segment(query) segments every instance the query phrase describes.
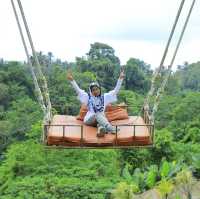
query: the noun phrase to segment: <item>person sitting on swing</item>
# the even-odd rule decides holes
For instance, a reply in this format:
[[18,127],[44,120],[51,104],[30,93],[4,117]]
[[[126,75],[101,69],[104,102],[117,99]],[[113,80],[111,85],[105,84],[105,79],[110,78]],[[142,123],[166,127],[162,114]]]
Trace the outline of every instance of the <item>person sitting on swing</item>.
[[102,94],[100,85],[96,82],[92,82],[89,86],[89,93],[85,92],[84,90],[80,89],[78,85],[74,79],[72,74],[70,73],[72,72],[68,72],[67,77],[67,78],[70,82],[72,86],[75,90],[78,96],[77,97],[81,103],[82,104],[87,106],[88,111],[85,116],[83,122],[87,125],[93,126],[97,123],[98,130],[97,133],[97,137],[102,137],[106,133],[110,133],[115,134],[117,130],[117,129],[112,126],[106,117],[104,113],[106,106],[109,104],[117,101],[117,95],[121,87],[122,82],[124,77],[124,71],[122,70],[121,72],[114,90],[111,91],[107,93]]

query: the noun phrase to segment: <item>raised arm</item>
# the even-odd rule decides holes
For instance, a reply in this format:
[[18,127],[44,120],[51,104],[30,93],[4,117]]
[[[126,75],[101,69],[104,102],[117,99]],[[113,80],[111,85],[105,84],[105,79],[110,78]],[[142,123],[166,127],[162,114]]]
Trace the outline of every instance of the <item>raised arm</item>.
[[80,88],[74,79],[72,74],[73,73],[69,72],[67,74],[67,79],[68,79],[75,90],[78,96],[81,92],[83,90],[81,89]]
[[76,82],[77,81],[74,80],[70,81],[71,84],[75,90],[78,96],[79,94],[80,96],[80,94],[82,90],[81,88],[80,90],[80,88]]
[[120,75],[118,79],[117,83],[113,91],[111,92],[115,95],[117,95],[121,87],[124,76],[124,71],[122,71],[121,70]]
[[119,78],[115,87],[112,91],[109,92],[104,94],[104,102],[105,106],[109,104],[110,103],[116,102],[117,100],[117,95],[121,87],[122,82],[124,77],[124,72],[122,72],[124,71],[120,72],[120,74]]
[[72,74],[73,73],[69,72],[67,74],[67,79],[68,79],[75,90],[78,96],[77,97],[80,101],[82,104],[87,104],[88,102],[88,95],[84,90],[80,89],[80,88],[74,79]]

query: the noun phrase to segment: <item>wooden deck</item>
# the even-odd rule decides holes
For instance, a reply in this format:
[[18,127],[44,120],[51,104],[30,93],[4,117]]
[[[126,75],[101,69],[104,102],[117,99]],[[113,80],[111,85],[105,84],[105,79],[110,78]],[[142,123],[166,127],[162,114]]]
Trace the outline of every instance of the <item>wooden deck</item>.
[[114,134],[105,134],[105,136],[100,138],[96,136],[97,132],[97,128],[85,125],[81,120],[77,120],[75,116],[63,115],[54,115],[53,119],[51,124],[46,126],[47,140],[47,145],[51,146],[53,145],[57,146],[80,147],[109,147],[107,146],[115,147],[120,146],[124,147],[135,146],[145,146],[152,145],[152,138],[151,133],[153,126],[149,125],[149,126],[145,124],[143,118],[135,116],[130,116],[129,119],[115,121],[111,122],[113,126],[118,126],[116,127],[120,129],[117,134],[113,135]]

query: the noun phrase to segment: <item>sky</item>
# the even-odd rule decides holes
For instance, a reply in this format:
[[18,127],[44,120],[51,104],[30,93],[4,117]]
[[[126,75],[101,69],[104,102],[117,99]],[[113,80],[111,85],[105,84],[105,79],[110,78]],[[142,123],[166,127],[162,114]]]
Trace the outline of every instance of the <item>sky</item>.
[[[114,48],[116,56],[120,58],[121,64],[125,64],[131,57],[140,59],[149,64],[154,68],[159,66],[161,58],[179,7],[181,0],[93,0],[21,0],[36,49],[45,53],[52,52],[55,57],[70,62],[75,61],[75,57],[81,57],[86,55],[90,48],[90,44],[97,42],[105,43]],[[0,0],[0,22],[1,26],[0,35],[0,58],[7,60],[26,60],[26,58],[17,26],[12,9],[10,0]],[[173,67],[183,64],[186,60],[191,64],[200,60],[200,1],[196,1],[192,14],[181,45]],[[166,60],[165,65],[169,64],[177,41],[192,0],[186,0],[174,38],[170,47],[169,54]]]

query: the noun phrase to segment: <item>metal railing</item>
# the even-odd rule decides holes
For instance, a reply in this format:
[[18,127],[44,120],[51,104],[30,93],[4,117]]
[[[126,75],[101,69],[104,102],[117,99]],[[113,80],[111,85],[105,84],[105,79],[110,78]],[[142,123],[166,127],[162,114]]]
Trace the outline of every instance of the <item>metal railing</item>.
[[[152,146],[154,141],[154,128],[155,130],[154,124],[150,117],[148,109],[143,109],[143,119],[145,124],[128,124],[114,125],[116,130],[115,137],[115,141],[113,146],[110,147],[116,147],[120,148],[120,142],[118,138],[118,127],[123,126],[133,126],[133,135],[132,146],[137,146],[136,143],[137,142],[135,138],[136,138],[136,127],[147,127],[148,129],[149,134],[150,138],[149,140],[149,144],[144,146]],[[66,135],[66,127],[80,127],[80,147],[86,147],[87,142],[84,142],[84,138],[83,131],[84,125],[80,124],[49,124],[51,123],[44,125],[44,131],[43,142],[47,145],[48,136],[49,128],[54,126],[58,126],[62,127],[62,137],[63,139]],[[127,108],[129,106],[125,105],[122,105],[122,106]],[[70,146],[70,148],[76,148],[78,147],[74,147]],[[137,117],[139,117],[138,115]],[[128,147],[130,147],[129,145]]]
[[[116,130],[115,135],[115,141],[113,145],[114,147],[117,146],[119,147],[120,145],[120,140],[118,137],[119,132],[118,131],[118,127],[132,126],[133,128],[133,136],[132,143],[129,144],[133,146],[136,144],[136,127],[147,127],[149,132],[150,137],[149,144],[146,145],[151,145],[153,144],[153,140],[154,136],[153,137],[154,131],[154,125],[152,124],[121,124],[119,125],[114,125]],[[62,127],[62,138],[65,138],[66,136],[66,127],[80,127],[80,147],[84,147],[87,146],[87,142],[84,141],[83,128],[85,127],[82,125],[77,124],[70,125],[72,124],[67,125],[69,124],[64,125],[62,124],[48,124],[44,125],[44,142],[47,146],[48,145],[47,141],[48,139],[48,135],[50,127]]]

